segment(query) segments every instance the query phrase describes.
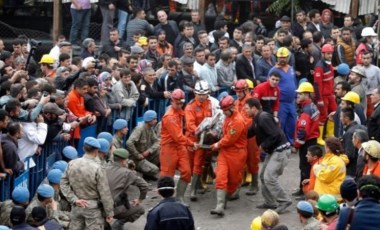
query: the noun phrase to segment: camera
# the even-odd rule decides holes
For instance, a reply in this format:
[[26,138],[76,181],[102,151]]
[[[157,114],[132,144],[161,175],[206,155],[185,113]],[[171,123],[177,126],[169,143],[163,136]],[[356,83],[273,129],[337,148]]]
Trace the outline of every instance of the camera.
[[29,42],[30,40],[30,45],[33,47],[37,47],[42,45],[42,42],[38,41],[34,39],[30,39]]

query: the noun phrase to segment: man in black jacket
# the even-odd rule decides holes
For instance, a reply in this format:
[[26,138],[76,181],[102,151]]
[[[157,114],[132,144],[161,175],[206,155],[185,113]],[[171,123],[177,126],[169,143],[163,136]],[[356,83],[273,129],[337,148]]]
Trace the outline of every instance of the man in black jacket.
[[371,95],[371,102],[374,106],[374,111],[371,116],[368,120],[367,124],[368,130],[368,134],[370,139],[372,139],[376,140],[380,142],[380,95],[380,87],[377,87],[373,92]]
[[257,208],[264,209],[275,209],[276,212],[281,214],[292,204],[291,200],[279,183],[279,176],[281,176],[285,168],[288,163],[291,150],[290,149],[290,142],[289,144],[283,132],[276,122],[273,116],[266,112],[262,111],[259,100],[252,98],[246,100],[244,107],[245,110],[248,115],[253,118],[253,122],[251,126],[248,130],[248,139],[256,135],[256,140],[260,150],[268,153],[261,170],[260,177],[262,184],[262,194],[265,200],[263,204],[257,206]]

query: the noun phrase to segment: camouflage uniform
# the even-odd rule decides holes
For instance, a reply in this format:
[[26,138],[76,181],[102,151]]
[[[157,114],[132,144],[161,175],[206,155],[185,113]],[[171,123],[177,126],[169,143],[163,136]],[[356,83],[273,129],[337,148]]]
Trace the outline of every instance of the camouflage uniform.
[[[160,141],[157,136],[153,128],[149,128],[145,123],[138,126],[134,129],[127,142],[127,148],[130,154],[129,158],[135,162],[136,166],[136,170],[146,175],[153,176],[157,175],[159,171],[158,165],[159,163],[159,151]],[[147,158],[140,160],[137,157],[145,151],[149,151],[150,154]]]
[[113,136],[112,144],[117,148],[124,148],[123,142],[123,138],[121,138],[116,135]]
[[7,200],[3,202],[0,202],[0,225],[4,225],[9,227],[13,227],[12,226],[10,219],[10,214],[13,207],[17,205],[11,200]]
[[112,162],[106,169],[106,173],[108,178],[109,186],[111,190],[112,196],[115,201],[115,214],[114,218],[117,219],[113,225],[112,224],[112,229],[115,230],[122,229],[123,225],[127,222],[133,222],[139,218],[140,216],[144,214],[144,209],[142,205],[132,206],[129,205],[129,201],[126,195],[127,190],[131,184],[139,188],[140,194],[139,199],[144,200],[148,191],[148,186],[147,182],[127,168],[122,166],[117,162]]
[[73,205],[70,218],[71,220],[70,229],[86,229],[90,230],[97,229],[103,229],[104,223],[104,219],[102,215],[102,210],[104,210],[106,216],[113,216],[113,201],[105,172],[92,156],[85,154],[83,157],[70,161],[68,167],[61,180],[60,188],[63,194],[71,204],[75,204],[75,200],[82,199],[88,201],[88,207],[83,208]]
[[58,210],[54,210],[50,207],[52,206],[46,206],[42,203],[35,197],[31,203],[28,206],[25,211],[26,213],[26,220],[28,224],[33,224],[33,219],[31,214],[34,207],[44,207],[46,210],[47,214],[47,218],[52,219],[54,219],[62,225],[67,227],[69,223],[69,220],[63,221],[62,222],[59,218],[59,212]]

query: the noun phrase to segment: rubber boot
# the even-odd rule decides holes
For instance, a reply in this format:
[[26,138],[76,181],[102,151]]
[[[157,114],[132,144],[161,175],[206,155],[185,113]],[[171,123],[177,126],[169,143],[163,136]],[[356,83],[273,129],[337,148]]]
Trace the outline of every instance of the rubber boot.
[[226,196],[226,192],[224,190],[220,190],[220,189],[216,191],[217,193],[217,203],[216,208],[211,210],[210,213],[210,214],[215,215],[222,216],[220,217],[224,216],[224,209]]
[[234,193],[230,194],[227,195],[227,199],[230,201],[232,201],[236,200],[240,198],[240,186]]
[[323,146],[325,145],[325,141],[323,139],[324,130],[324,126],[319,126],[319,129],[320,133],[318,138],[317,141],[318,144]]
[[334,135],[334,121],[328,119],[326,125],[326,137],[333,137]]
[[246,191],[246,195],[256,195],[259,189],[258,180],[258,174],[254,174],[256,175],[252,175],[252,180],[249,188],[247,192]]
[[193,201],[197,201],[197,187],[199,182],[200,176],[195,174],[194,174],[192,178],[191,185],[191,189],[190,200]]
[[188,183],[184,182],[183,180],[179,180],[177,183],[176,192],[176,197],[179,202],[187,206],[189,205],[184,202],[184,196]]

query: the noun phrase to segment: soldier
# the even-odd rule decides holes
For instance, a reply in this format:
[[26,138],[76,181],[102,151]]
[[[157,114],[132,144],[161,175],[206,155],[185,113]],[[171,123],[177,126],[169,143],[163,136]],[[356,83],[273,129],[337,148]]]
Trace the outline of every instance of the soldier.
[[10,216],[11,211],[14,206],[21,206],[25,208],[26,208],[29,203],[30,194],[28,189],[24,187],[17,187],[13,190],[12,194],[12,198],[11,200],[7,200],[3,202],[0,202],[0,224],[8,226],[8,227],[12,227]]
[[291,195],[298,196],[303,195],[302,188],[302,181],[310,178],[310,173],[311,165],[307,161],[306,156],[308,147],[317,144],[317,139],[319,136],[319,111],[315,104],[312,101],[312,93],[314,93],[314,89],[311,83],[307,82],[301,83],[296,91],[297,93],[297,102],[301,105],[302,111],[297,121],[296,127],[294,147],[299,149],[299,154],[300,160],[299,164],[300,174],[300,188],[295,192]]
[[[108,180],[112,196],[115,202],[114,213],[114,218],[117,220],[112,224],[112,229],[116,230],[123,229],[123,225],[127,222],[133,222],[139,218],[140,216],[144,214],[144,209],[141,203],[146,197],[148,190],[148,185],[143,179],[138,176],[132,171],[127,168],[128,164],[128,154],[127,150],[119,148],[114,151],[114,162],[110,163],[106,169],[106,173]],[[138,199],[135,199],[130,202],[128,199],[127,192],[128,188],[132,185],[136,186],[140,190],[140,195]]]
[[210,147],[214,151],[220,149],[218,159],[217,157],[216,180],[215,184],[217,191],[217,207],[209,212],[213,215],[223,216],[224,214],[225,202],[227,193],[232,194],[237,190],[242,178],[242,172],[247,159],[247,127],[244,118],[234,109],[234,99],[229,95],[221,99],[220,106],[223,112],[226,117],[223,123],[223,136],[221,140]]
[[108,141],[106,139],[102,138],[99,138],[97,139],[100,145],[100,150],[99,148],[97,159],[99,164],[104,168],[107,166],[108,159],[108,154],[110,149],[110,145]]
[[106,220],[109,224],[113,219],[113,201],[105,172],[95,160],[100,146],[99,142],[94,137],[87,137],[84,141],[84,149],[85,153],[83,157],[74,160],[70,162],[67,170],[61,180],[61,190],[63,194],[72,205],[70,229],[103,229],[104,223],[102,215],[102,211],[104,211],[106,216]]
[[58,202],[58,208],[60,213],[60,219],[62,219],[61,217],[66,218],[63,220],[69,221],[69,215],[66,215],[65,211],[71,211],[71,207],[69,203],[66,199],[62,194],[60,190],[60,182],[63,175],[63,172],[58,169],[51,169],[47,175],[47,179],[49,184],[53,187],[54,191],[54,200]]
[[114,122],[113,127],[113,128],[115,131],[112,142],[113,146],[115,146],[115,148],[123,148],[124,146],[124,138],[128,132],[128,122],[124,119],[118,119]]
[[52,169],[58,169],[64,173],[66,170],[68,166],[68,163],[66,161],[60,160],[61,161],[57,161],[53,164]]
[[159,170],[158,166],[159,164],[159,153],[160,141],[155,132],[154,128],[157,123],[157,114],[154,110],[149,110],[144,113],[143,117],[144,123],[137,126],[132,132],[127,142],[127,148],[131,155],[130,159],[133,160],[136,165],[136,170],[142,173],[144,179],[150,179],[156,181]]
[[69,145],[65,147],[62,151],[62,159],[67,162],[71,162],[70,161],[75,159],[78,158],[78,154],[77,150],[73,147]]
[[162,123],[160,152],[161,176],[168,176],[173,177],[177,168],[180,172],[180,178],[177,184],[177,189],[176,196],[182,204],[184,201],[184,196],[187,186],[191,179],[191,171],[189,159],[186,149],[187,146],[193,146],[195,151],[199,146],[197,143],[193,142],[183,134],[183,129],[184,113],[182,108],[185,101],[185,95],[183,91],[179,89],[175,89],[171,95],[171,106],[162,119]]
[[33,219],[31,214],[34,207],[40,206],[46,208],[48,214],[48,218],[53,218],[57,221],[59,221],[59,217],[58,210],[57,202],[54,199],[54,191],[53,187],[47,184],[41,184],[37,189],[37,199],[34,199],[29,205],[26,209],[26,219],[28,224],[33,224]]
[[[197,137],[197,129],[201,122],[207,117],[212,117],[212,103],[209,97],[210,90],[207,82],[203,80],[200,81],[196,82],[194,91],[195,95],[195,99],[189,102],[185,109],[186,131],[185,135],[191,140],[195,142],[199,141]],[[187,148],[189,156],[190,161],[190,165],[192,170],[191,193],[190,198],[191,201],[197,201],[196,189],[203,171],[203,167],[205,162],[206,152],[202,149],[198,149],[194,151],[192,148]]]

